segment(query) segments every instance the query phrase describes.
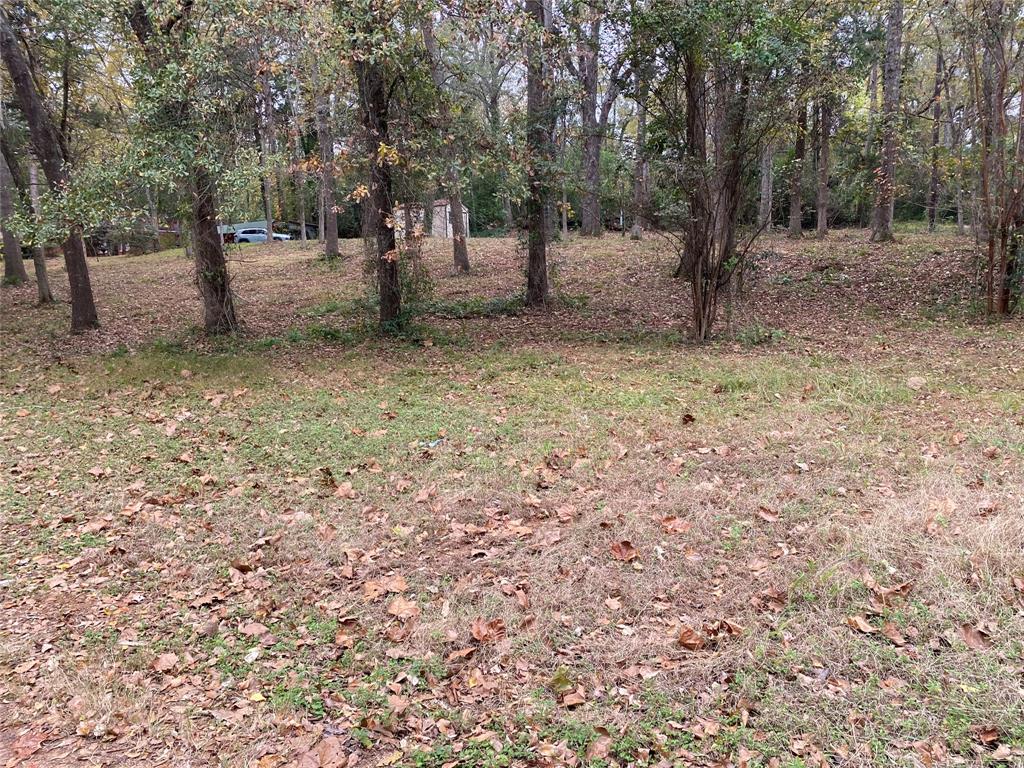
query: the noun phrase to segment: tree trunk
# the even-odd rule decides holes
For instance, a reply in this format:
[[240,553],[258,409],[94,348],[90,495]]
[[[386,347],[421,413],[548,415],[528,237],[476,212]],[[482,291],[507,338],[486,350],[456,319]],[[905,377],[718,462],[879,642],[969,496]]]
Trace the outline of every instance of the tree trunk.
[[302,131],[294,102],[289,98],[290,109],[293,119],[293,134],[289,137],[292,153],[292,183],[294,188],[296,212],[299,221],[300,241],[304,243],[308,240],[306,228],[306,218],[307,214],[306,207],[306,177],[302,145]]
[[150,252],[158,252],[160,249],[160,239],[159,220],[157,210],[156,203],[151,186],[147,184],[145,190],[150,231]]
[[306,228],[306,206],[305,191],[306,187],[305,174],[301,167],[297,163],[293,177],[293,185],[295,190],[296,204],[300,234],[300,241],[304,243],[308,240]]
[[203,305],[204,329],[209,334],[233,333],[238,327],[231,287],[220,234],[217,230],[217,215],[213,180],[205,168],[194,165],[190,175],[190,188],[192,219],[192,243],[195,260],[196,278]]
[[871,65],[867,89],[869,101],[867,129],[865,133],[864,155],[866,159],[871,156],[875,138],[875,125],[878,106],[878,65],[877,61],[873,61]]
[[876,191],[871,242],[893,241],[893,208],[895,189],[895,170],[900,110],[901,45],[903,21],[903,0],[891,0],[887,23],[886,50],[883,71],[882,143],[880,163],[876,175]]
[[265,218],[265,224],[267,231],[267,237],[266,244],[274,245],[273,235],[274,213],[272,199],[272,184],[269,166],[269,158],[268,141],[266,132],[260,124],[264,119],[265,110],[257,108],[254,129],[258,149],[263,167],[263,172],[261,176],[261,193]]
[[8,225],[8,220],[14,213],[12,176],[4,159],[0,156],[0,236],[2,236],[4,265],[4,282],[8,284],[19,285],[27,281],[28,277],[24,264],[24,260],[20,240]]
[[561,237],[563,241],[567,241],[569,236],[568,223],[568,214],[569,204],[567,194],[567,186],[563,178],[561,189],[560,217],[561,231]]
[[647,93],[646,80],[639,67],[635,67],[637,90],[637,123],[633,186],[633,222],[630,235],[633,240],[641,240],[647,227],[646,215],[647,211],[647,196],[649,173],[649,168],[646,150],[647,109],[646,105]]
[[761,149],[759,164],[760,181],[758,223],[760,229],[770,229],[772,220],[773,198],[773,162],[775,147],[771,142],[766,142]]
[[[54,303],[54,299],[49,282],[44,249],[40,243],[36,243],[32,250],[34,267],[37,285],[38,304],[43,305]],[[31,203],[33,214],[39,210],[39,197],[37,171],[34,160],[30,158],[28,164],[28,197]]]
[[798,239],[802,237],[802,191],[803,171],[806,148],[807,116],[807,108],[805,103],[800,103],[797,107],[795,130],[794,158],[790,170],[790,192],[788,237]]
[[600,43],[596,38],[581,44],[579,75],[582,88],[581,121],[583,140],[581,157],[583,182],[580,217],[581,233],[585,236],[599,236],[603,228],[600,200],[600,158],[603,134],[597,115],[598,77],[598,64],[597,47]]
[[[325,243],[325,257],[330,260],[339,256],[337,215],[335,195],[334,138],[330,130],[329,113],[329,103],[325,94],[318,94],[319,103],[316,108],[316,124],[318,141],[320,148],[322,207],[323,212],[322,237]],[[372,154],[376,154],[375,147]]]
[[525,0],[526,15],[533,23],[526,28],[529,39],[527,51],[527,131],[528,195],[526,203],[526,214],[528,233],[528,252],[526,304],[530,306],[544,305],[548,298],[548,278],[546,258],[547,235],[546,214],[548,191],[548,161],[551,155],[551,138],[548,123],[548,101],[546,96],[543,35],[548,27],[543,0]]
[[413,213],[413,208],[411,202],[407,202],[402,205],[403,211],[403,238],[408,240],[414,236],[414,231],[415,225]]
[[829,186],[830,166],[830,138],[832,118],[832,109],[830,100],[826,97],[821,100],[819,108],[819,122],[818,181],[816,206],[817,210],[817,221],[816,234],[820,239],[826,236],[828,231]]
[[430,71],[438,102],[438,119],[442,142],[446,156],[445,184],[449,205],[452,232],[454,268],[456,272],[467,272],[471,269],[468,254],[466,226],[462,216],[462,196],[456,143],[447,139],[452,127],[451,111],[441,66],[441,62],[434,35],[432,11],[426,11],[421,22],[421,29]]
[[448,195],[449,203],[449,213],[451,220],[453,247],[453,264],[456,272],[467,272],[471,269],[468,257],[466,223],[463,217],[463,207],[461,190],[457,171],[453,170],[449,177]]
[[389,332],[395,330],[395,324],[400,320],[401,294],[395,232],[390,222],[394,208],[391,166],[386,158],[381,157],[377,147],[389,144],[388,121],[388,95],[384,75],[380,63],[371,58],[354,61],[370,168],[369,197],[364,201],[368,206],[367,222],[369,233],[376,241],[376,270],[380,305],[379,318],[382,331]]
[[601,137],[593,121],[583,120],[584,137],[582,158],[584,183],[581,197],[580,230],[583,235],[592,237],[601,236],[603,229],[600,198],[600,169]]
[[944,66],[942,51],[936,52],[932,113],[931,150],[931,163],[927,214],[930,233],[935,231],[938,215],[940,183],[939,151],[940,147],[941,113],[941,92]]
[[[0,52],[11,77],[19,106],[27,122],[32,143],[50,188],[59,194],[68,180],[66,161],[62,148],[63,144],[57,130],[46,111],[41,95],[37,91],[28,62],[10,25],[6,12],[0,9]],[[63,248],[70,289],[72,310],[71,332],[80,332],[99,325],[80,229],[72,226]]]
[[325,243],[325,216],[324,193],[321,175],[321,184],[317,184],[317,196],[318,228],[317,232],[318,242],[321,245]]

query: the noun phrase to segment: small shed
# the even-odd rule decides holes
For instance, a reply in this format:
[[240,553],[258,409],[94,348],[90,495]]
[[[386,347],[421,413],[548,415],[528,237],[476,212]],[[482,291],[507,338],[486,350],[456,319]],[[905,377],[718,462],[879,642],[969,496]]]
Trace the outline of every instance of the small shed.
[[414,230],[418,230],[422,235],[424,223],[424,207],[416,202],[411,204],[401,204],[395,207],[393,215],[395,234],[398,239],[404,239],[406,235],[407,211]]
[[[432,227],[431,236],[449,239],[453,237],[451,221],[452,221],[452,211],[450,203],[448,199],[439,199],[434,201],[433,206]],[[469,227],[469,219],[468,208],[463,204],[461,212],[464,230],[468,237]]]

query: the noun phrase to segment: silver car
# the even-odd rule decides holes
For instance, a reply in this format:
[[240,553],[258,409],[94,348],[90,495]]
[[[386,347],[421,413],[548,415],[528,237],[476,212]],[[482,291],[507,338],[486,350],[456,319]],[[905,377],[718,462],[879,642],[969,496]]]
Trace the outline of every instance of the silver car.
[[[267,230],[264,228],[246,228],[235,233],[235,242],[240,243],[265,243],[267,239]],[[284,241],[291,240],[291,236],[287,234],[274,232],[272,237],[276,241]]]

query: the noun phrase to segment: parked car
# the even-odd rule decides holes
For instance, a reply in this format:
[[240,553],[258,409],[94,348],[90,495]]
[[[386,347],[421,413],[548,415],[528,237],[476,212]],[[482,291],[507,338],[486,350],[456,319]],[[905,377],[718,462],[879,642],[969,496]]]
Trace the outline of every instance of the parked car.
[[[240,230],[235,233],[235,242],[240,243],[264,243],[267,239],[267,230],[263,228],[249,228]],[[292,240],[291,236],[287,234],[274,232],[272,237],[276,241],[283,241]]]

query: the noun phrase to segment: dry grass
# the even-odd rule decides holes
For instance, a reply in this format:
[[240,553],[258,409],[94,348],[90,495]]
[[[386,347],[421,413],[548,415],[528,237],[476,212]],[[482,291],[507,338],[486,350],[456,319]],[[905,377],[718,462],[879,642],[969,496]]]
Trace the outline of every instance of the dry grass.
[[[38,765],[331,765],[330,749],[370,765],[464,766],[545,764],[936,765],[1022,759],[1021,701],[1024,553],[1024,377],[1021,321],[986,327],[970,318],[967,243],[908,234],[896,247],[867,246],[861,233],[843,232],[823,243],[773,240],[751,296],[731,309],[729,335],[708,350],[683,342],[687,312],[662,242],[576,241],[560,249],[556,283],[564,300],[545,313],[519,313],[507,299],[518,291],[521,255],[513,241],[475,241],[473,275],[451,276],[444,249],[432,243],[424,255],[435,286],[434,314],[422,318],[413,343],[374,340],[353,303],[365,290],[356,258],[330,269],[296,246],[248,249],[232,265],[247,327],[241,340],[210,344],[192,330],[197,311],[187,263],[174,255],[104,259],[92,271],[105,328],[68,339],[65,308],[34,310],[30,288],[4,289],[5,370],[0,403],[0,439],[6,448],[2,562],[0,756],[42,734]],[[397,596],[415,606],[408,622],[389,613]],[[705,638],[697,651],[679,644],[685,626]],[[611,554],[625,540],[639,555],[626,563]],[[867,621],[870,633],[850,628],[850,616]]]

